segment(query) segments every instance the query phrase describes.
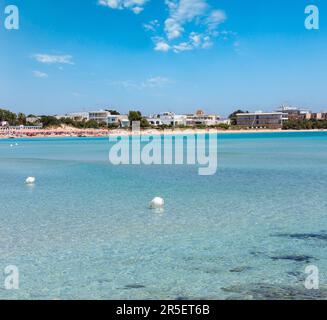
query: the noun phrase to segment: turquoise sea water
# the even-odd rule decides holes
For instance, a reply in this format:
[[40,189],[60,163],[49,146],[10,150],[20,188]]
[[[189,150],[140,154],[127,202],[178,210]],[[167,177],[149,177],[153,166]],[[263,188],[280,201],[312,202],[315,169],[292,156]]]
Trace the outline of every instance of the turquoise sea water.
[[[113,166],[107,161],[109,145],[107,138],[65,138],[4,140],[0,142],[0,299],[178,299],[325,298],[327,280],[327,133],[274,133],[270,134],[241,134],[219,135],[219,166],[215,176],[198,176],[197,166]],[[3,284],[5,277],[2,270],[8,265],[16,265],[20,272],[20,289],[13,291],[5,290]],[[320,291],[304,290],[305,267],[312,264],[320,268]],[[162,196],[166,202],[165,211],[160,214],[148,209],[148,203],[154,196]],[[24,182],[27,176],[34,176],[38,179],[34,187],[26,186]],[[17,142],[19,146],[9,147]]]

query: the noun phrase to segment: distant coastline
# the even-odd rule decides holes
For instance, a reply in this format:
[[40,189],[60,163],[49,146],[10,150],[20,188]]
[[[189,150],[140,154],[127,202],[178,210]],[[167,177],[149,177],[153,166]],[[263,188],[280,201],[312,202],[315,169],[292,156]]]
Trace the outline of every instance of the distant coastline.
[[114,137],[139,135],[144,136],[173,135],[203,134],[209,133],[210,134],[247,134],[270,133],[284,133],[319,132],[327,132],[327,129],[314,129],[300,130],[264,129],[253,129],[223,130],[207,128],[208,129],[183,129],[177,128],[175,129],[167,129],[163,130],[155,129],[144,129],[137,133],[130,130],[119,129],[109,130],[100,130],[95,129],[91,130],[80,130],[80,131],[69,129],[51,129],[29,132],[25,131],[21,133],[20,132],[10,133],[4,133],[0,131],[0,139],[36,138],[81,137]]

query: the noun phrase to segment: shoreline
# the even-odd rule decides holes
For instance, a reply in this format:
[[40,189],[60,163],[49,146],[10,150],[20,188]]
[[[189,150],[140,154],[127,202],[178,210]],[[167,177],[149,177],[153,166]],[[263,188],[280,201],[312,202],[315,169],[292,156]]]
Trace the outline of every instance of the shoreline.
[[211,129],[176,129],[175,130],[169,129],[164,130],[152,129],[146,129],[136,133],[122,129],[111,130],[107,131],[101,130],[91,130],[88,132],[79,133],[78,131],[66,130],[60,130],[60,134],[56,129],[45,131],[48,133],[41,133],[39,134],[33,130],[33,133],[26,132],[6,134],[0,135],[0,140],[21,139],[53,138],[88,138],[121,137],[140,135],[141,136],[149,136],[172,135],[189,135],[194,134],[198,135],[203,134],[221,134],[225,135],[232,134],[249,134],[272,133],[299,133],[314,132],[316,133],[327,132],[327,129],[298,130],[286,130],[260,129],[256,130],[252,129],[246,130],[225,130]]

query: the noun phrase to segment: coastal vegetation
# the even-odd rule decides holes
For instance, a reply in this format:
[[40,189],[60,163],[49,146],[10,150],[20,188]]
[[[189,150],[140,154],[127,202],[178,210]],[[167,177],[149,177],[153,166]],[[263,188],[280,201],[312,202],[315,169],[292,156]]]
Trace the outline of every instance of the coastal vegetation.
[[327,129],[327,121],[325,120],[287,120],[283,125],[283,130],[306,130],[323,129]]
[[[42,115],[38,117],[31,114],[27,116],[23,113],[19,112],[17,114],[8,110],[4,109],[0,109],[0,122],[6,122],[10,126],[28,125],[27,126],[41,125],[45,128],[57,127],[64,126],[69,126],[80,129],[95,129],[107,127],[105,123],[100,125],[97,121],[91,120],[74,121],[73,119],[69,118],[58,118],[54,116]],[[32,118],[37,119],[34,123],[27,121]],[[111,110],[117,114],[118,114],[115,110]]]
[[92,120],[88,120],[76,121],[70,118],[59,118],[59,119],[53,116],[41,116],[40,118],[40,122],[43,126],[44,128],[65,126],[69,126],[80,129],[95,129],[102,128],[106,127],[106,124],[100,124],[96,121]]
[[[0,122],[1,124],[5,123],[10,126],[21,126],[19,125],[29,126],[42,125],[43,128],[51,128],[70,127],[78,129],[117,129],[121,127],[119,123],[108,124],[106,123],[100,123],[94,120],[88,120],[84,119],[80,120],[75,120],[68,117],[62,117],[47,115],[36,116],[32,114],[26,116],[25,114],[21,112],[15,113],[5,109],[0,109]],[[131,110],[128,114],[128,119],[131,123],[139,120],[142,129],[152,128],[160,130],[169,129],[201,129],[214,128],[222,130],[242,130],[247,129],[243,126],[237,126],[237,113],[247,113],[249,111],[237,110],[229,115],[230,124],[226,123],[220,123],[213,126],[199,125],[192,126],[184,125],[166,125],[154,126],[149,123],[146,117],[144,117],[140,111]],[[318,130],[327,129],[327,120],[307,119],[291,119],[283,123],[282,130]],[[110,112],[113,115],[121,115],[117,110],[105,110]]]
[[145,117],[143,117],[141,112],[139,111],[129,111],[128,118],[131,124],[133,122],[139,121],[140,123],[141,128],[149,128],[150,126],[150,125],[148,121]]
[[0,109],[0,122],[4,122],[4,121],[9,123],[9,125],[20,125],[20,124],[24,125],[26,118],[24,114],[23,113],[19,113],[17,114],[5,109]]

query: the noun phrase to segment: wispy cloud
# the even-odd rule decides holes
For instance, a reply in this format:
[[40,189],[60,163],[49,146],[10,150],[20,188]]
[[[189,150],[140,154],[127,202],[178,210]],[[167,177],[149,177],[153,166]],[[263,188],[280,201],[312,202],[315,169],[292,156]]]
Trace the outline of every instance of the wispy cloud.
[[173,82],[169,79],[164,77],[159,76],[157,77],[152,77],[146,80],[142,85],[146,88],[160,88],[165,87],[171,83]]
[[117,9],[121,10],[124,9],[128,9],[132,11],[136,14],[137,14],[141,13],[144,9],[145,4],[149,1],[147,0],[97,0],[100,5],[108,7],[112,9]]
[[38,78],[42,78],[43,79],[48,78],[48,74],[45,73],[40,71],[33,71],[33,73],[34,77]]
[[143,26],[145,30],[155,32],[160,26],[159,21],[155,19],[156,20],[153,20],[148,23],[144,23]]
[[36,54],[32,56],[32,58],[41,63],[48,64],[74,64],[73,60],[72,62],[73,57],[70,55],[58,55],[40,54]]
[[130,80],[116,81],[110,82],[110,85],[113,86],[120,87],[126,89],[134,89],[139,90],[148,89],[163,88],[174,82],[169,79],[165,77],[159,76],[155,76],[157,77],[151,77],[143,81],[139,82],[129,81]]

